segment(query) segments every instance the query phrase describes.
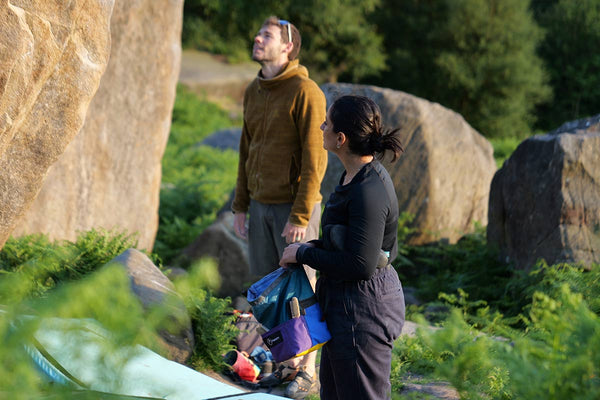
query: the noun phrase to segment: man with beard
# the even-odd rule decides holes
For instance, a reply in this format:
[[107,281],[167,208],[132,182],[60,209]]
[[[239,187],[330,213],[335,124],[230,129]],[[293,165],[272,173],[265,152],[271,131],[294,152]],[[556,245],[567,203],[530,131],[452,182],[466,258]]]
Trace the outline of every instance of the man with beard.
[[[326,117],[326,103],[324,95],[316,83],[309,78],[307,69],[296,60],[301,46],[301,37],[296,27],[287,21],[270,16],[263,24],[254,41],[252,56],[261,66],[257,76],[244,92],[244,119],[239,151],[238,177],[232,209],[235,214],[234,229],[238,236],[249,241],[250,271],[253,278],[259,278],[277,269],[283,250],[287,244],[318,239],[321,207],[320,185],[327,165],[327,153],[323,147],[323,137],[319,127]],[[276,385],[285,380],[294,379],[286,388],[286,397],[305,398],[315,379],[315,351],[301,358],[298,369],[280,368],[263,381],[263,385]],[[315,270],[305,266],[305,270],[314,289],[316,278]]]

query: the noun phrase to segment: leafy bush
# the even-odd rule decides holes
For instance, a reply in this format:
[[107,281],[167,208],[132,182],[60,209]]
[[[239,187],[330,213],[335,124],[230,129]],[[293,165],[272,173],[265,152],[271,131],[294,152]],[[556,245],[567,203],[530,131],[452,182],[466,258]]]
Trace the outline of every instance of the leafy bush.
[[[483,230],[479,227],[475,233],[466,236],[456,244],[440,243],[418,247],[399,244],[401,256],[395,266],[402,273],[403,285],[416,287],[418,296],[426,303],[410,309],[410,319],[419,320],[423,326],[436,322],[441,329],[421,328],[416,338],[403,337],[398,340],[394,352],[392,379],[395,391],[399,391],[405,379],[413,374],[423,374],[426,379],[448,380],[465,399],[562,398],[597,398],[600,385],[597,356],[589,350],[597,347],[600,306],[600,265],[583,266],[563,264],[549,266],[541,260],[531,272],[519,271],[499,261],[497,252],[487,245]],[[411,233],[405,226],[400,226],[399,240]],[[401,218],[402,223],[410,223],[410,218]]]
[[517,290],[522,290],[529,302],[533,299],[536,292],[542,293],[552,298],[557,298],[562,291],[563,285],[567,285],[571,291],[582,295],[591,311],[600,314],[600,265],[596,264],[586,267],[562,263],[549,266],[546,262],[540,261],[527,277],[527,281],[521,284]]
[[[136,244],[132,238],[118,233],[93,230],[80,234],[76,242],[61,241],[53,242],[42,234],[9,239],[0,254],[0,303],[5,304],[0,310],[0,337],[3,341],[3,347],[0,351],[0,386],[3,394],[10,393],[12,398],[35,398],[42,393],[63,399],[75,396],[68,388],[48,387],[34,369],[29,357],[23,350],[23,343],[30,343],[41,319],[48,317],[94,319],[111,333],[110,347],[104,350],[108,353],[114,351],[121,353],[133,344],[141,344],[162,354],[156,334],[159,329],[168,329],[174,325],[172,317],[183,317],[172,313],[177,308],[170,305],[174,299],[167,296],[163,305],[144,310],[131,291],[129,279],[123,267],[110,265],[109,260]],[[230,300],[212,297],[210,291],[220,286],[220,277],[212,261],[203,260],[190,268],[190,275],[176,280],[177,291],[184,298],[195,333],[196,345],[190,364],[199,369],[218,369],[221,365],[221,354],[232,348],[231,342],[238,332],[234,325]],[[39,318],[22,322],[22,315],[34,315]],[[78,399],[86,394],[78,393]]]
[[419,332],[419,339],[423,341],[422,345],[426,347],[440,363],[436,366],[436,376],[446,379],[458,390],[462,398],[511,398],[503,396],[505,386],[506,370],[497,359],[498,346],[505,346],[504,342],[496,342],[487,336],[483,336],[467,324],[459,310],[454,310],[444,325],[443,329],[436,331],[423,330]]
[[190,362],[193,367],[200,370],[208,368],[215,370],[222,370],[223,362],[222,355],[235,347],[231,344],[238,332],[234,324],[235,317],[233,316],[229,298],[222,299],[211,296],[210,291],[204,289],[208,287],[217,288],[219,274],[213,261],[203,260],[190,268],[190,277],[184,280],[177,280],[175,283],[177,290],[183,297],[192,320],[196,343],[193,356]]
[[431,349],[423,345],[422,341],[415,337],[406,336],[397,342],[393,350],[392,373],[392,382],[396,387],[397,391],[401,385],[401,377],[408,373],[412,374],[429,375],[434,372],[439,362],[434,356]]
[[184,48],[193,48],[208,51],[212,53],[226,55],[229,62],[242,62],[250,60],[250,52],[248,48],[251,38],[236,36],[237,37],[228,36],[224,38],[210,26],[210,22],[193,15],[186,13],[183,23],[182,36],[182,44]]
[[472,299],[483,300],[495,304],[504,309],[509,308],[515,300],[507,299],[507,290],[509,281],[517,271],[499,260],[497,251],[487,245],[484,228],[478,225],[474,233],[466,235],[456,244],[450,244],[441,242],[424,246],[408,246],[404,244],[399,245],[403,250],[404,256],[393,263],[400,275],[405,286],[416,287],[417,295],[423,302],[434,302],[438,300],[439,293],[456,293],[460,289],[465,291]]
[[564,283],[556,290],[554,298],[539,292],[535,292],[525,331],[505,330],[509,334],[504,338],[495,338],[481,333],[466,321],[461,311],[455,308],[440,330],[419,329],[417,339],[407,339],[407,346],[420,349],[418,356],[424,356],[434,364],[438,362],[433,375],[449,381],[465,399],[532,399],[536,398],[555,399],[596,399],[600,394],[600,357],[594,350],[600,343],[600,317],[590,310],[583,296],[572,292]]
[[[65,240],[52,242],[44,235],[39,234],[9,239],[0,253],[0,303],[20,310],[29,309],[38,314],[66,318],[92,318],[98,320],[108,329],[115,331],[115,337],[119,337],[121,329],[127,338],[133,326],[139,326],[138,333],[145,325],[142,320],[157,325],[164,316],[162,312],[150,310],[142,317],[141,305],[138,300],[132,297],[129,280],[123,268],[111,266],[110,261],[129,248],[135,248],[136,244],[134,237],[116,231],[92,230],[80,233],[75,243]],[[148,331],[143,335],[147,339],[151,336]],[[153,340],[146,340],[146,345],[152,345]],[[115,309],[128,311],[115,313]]]
[[521,142],[521,139],[513,137],[507,137],[503,138],[491,138],[490,140],[493,146],[494,150],[494,157],[498,168],[502,167],[504,161],[510,157],[510,156]]
[[[80,234],[75,242],[63,241],[51,242],[47,236],[39,234],[9,239],[0,252],[0,273],[7,274],[15,273],[22,277],[22,281],[28,284],[27,290],[21,284],[13,289],[26,290],[24,294],[15,297],[19,300],[25,296],[32,297],[41,296],[60,282],[69,281],[79,279],[102,266],[127,249],[136,246],[137,242],[134,236],[112,231],[92,230]],[[7,302],[17,294],[12,290],[0,291],[0,301]]]

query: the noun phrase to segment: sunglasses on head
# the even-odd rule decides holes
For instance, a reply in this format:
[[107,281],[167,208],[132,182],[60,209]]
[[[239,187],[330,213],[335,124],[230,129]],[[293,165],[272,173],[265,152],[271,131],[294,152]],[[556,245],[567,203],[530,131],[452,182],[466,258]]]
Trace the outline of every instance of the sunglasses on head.
[[291,26],[290,22],[286,20],[279,20],[279,25],[283,26],[287,26],[288,40],[288,42],[292,42],[292,39]]

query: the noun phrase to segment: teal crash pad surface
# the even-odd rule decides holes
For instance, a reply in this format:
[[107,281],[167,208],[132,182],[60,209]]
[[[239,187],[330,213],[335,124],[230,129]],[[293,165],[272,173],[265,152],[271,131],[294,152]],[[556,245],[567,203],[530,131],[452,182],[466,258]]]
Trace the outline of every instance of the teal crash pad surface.
[[71,384],[75,388],[99,392],[99,398],[114,399],[141,398],[177,400],[242,399],[261,400],[273,400],[285,398],[263,393],[250,393],[216,380],[183,365],[166,359],[154,352],[142,346],[116,348],[109,342],[109,334],[95,320],[65,319],[44,319],[35,335],[35,342],[25,347],[40,370],[50,380],[63,384]]

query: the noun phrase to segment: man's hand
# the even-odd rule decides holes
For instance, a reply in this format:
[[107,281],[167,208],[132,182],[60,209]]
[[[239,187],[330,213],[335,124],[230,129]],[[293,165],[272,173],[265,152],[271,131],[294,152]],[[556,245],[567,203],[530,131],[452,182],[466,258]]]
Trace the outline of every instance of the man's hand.
[[303,241],[306,234],[306,227],[300,227],[292,224],[288,221],[285,226],[281,236],[286,238],[286,243],[291,244],[289,243],[294,243]]
[[246,226],[246,213],[239,212],[234,214],[234,231],[237,236],[243,239],[247,239],[248,230]]

